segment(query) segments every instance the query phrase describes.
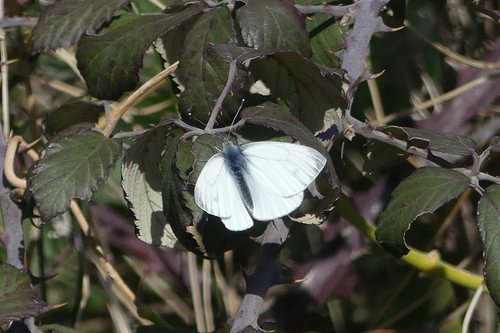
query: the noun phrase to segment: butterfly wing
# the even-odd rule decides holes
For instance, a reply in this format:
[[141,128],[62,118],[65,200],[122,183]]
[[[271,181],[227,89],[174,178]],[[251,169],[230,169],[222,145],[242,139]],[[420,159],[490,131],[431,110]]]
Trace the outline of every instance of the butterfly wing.
[[242,200],[235,182],[227,168],[224,158],[222,154],[216,154],[208,161],[202,170],[195,184],[195,202],[203,210],[212,215],[219,216],[227,229],[234,231],[238,231],[247,229],[253,226],[253,221],[246,208]]
[[299,206],[303,199],[303,192],[307,187],[318,175],[326,163],[326,158],[313,148],[289,143],[269,142],[258,142],[242,146],[241,151],[245,158],[247,165],[244,176],[252,197],[253,203],[251,214],[256,220],[269,220],[289,214]]

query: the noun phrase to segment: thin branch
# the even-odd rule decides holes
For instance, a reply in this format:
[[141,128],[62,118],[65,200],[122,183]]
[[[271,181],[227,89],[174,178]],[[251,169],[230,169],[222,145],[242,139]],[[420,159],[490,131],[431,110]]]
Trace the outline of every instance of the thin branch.
[[235,59],[230,62],[230,66],[229,70],[228,77],[226,84],[218,98],[214,107],[211,113],[211,115],[204,131],[212,131],[216,121],[216,119],[222,108],[222,104],[224,100],[229,92],[237,74],[237,59]]
[[472,320],[472,316],[477,306],[481,296],[482,296],[484,287],[484,284],[481,284],[477,289],[473,297],[465,315],[462,327],[462,333],[468,333],[469,331],[469,327]]
[[437,97],[424,102],[407,109],[390,114],[371,123],[377,126],[380,124],[384,124],[405,115],[411,115],[416,111],[421,110],[452,99],[475,87],[482,85],[489,82],[499,74],[493,74],[491,75],[483,76],[475,79],[460,86]]
[[500,62],[488,62],[475,60],[461,55],[446,47],[440,44],[431,41],[417,30],[412,27],[408,21],[405,21],[405,27],[409,28],[416,36],[429,45],[446,56],[456,61],[475,68],[484,69],[500,69]]
[[196,255],[191,252],[187,252],[186,255],[187,257],[189,280],[194,311],[197,330],[199,332],[207,332],[204,318],[203,313],[203,306],[201,293],[199,273],[196,261]]
[[0,28],[7,28],[12,27],[25,26],[31,28],[35,27],[38,21],[38,18],[28,17],[13,18],[9,17],[3,17],[1,18],[0,19]]
[[126,111],[140,100],[145,94],[153,89],[163,81],[167,77],[171,74],[177,69],[179,62],[176,62],[170,66],[166,69],[156,75],[141,86],[124,101],[121,103],[112,111],[110,116],[102,133],[106,136],[110,136],[116,125]]
[[439,157],[429,154],[429,151],[426,149],[419,148],[412,146],[408,146],[408,143],[406,141],[400,140],[390,135],[372,128],[372,127],[350,116],[346,116],[345,118],[349,128],[351,128],[357,133],[368,139],[374,139],[381,142],[385,143],[398,148],[405,152],[409,153],[416,156],[426,159],[431,162],[439,166],[450,168],[453,167],[453,164]]
[[356,9],[357,3],[345,6],[325,5],[295,5],[296,9],[303,14],[313,14],[320,13],[329,14],[336,18],[341,18],[350,11]]
[[0,237],[0,241],[5,247],[7,256],[6,263],[10,264],[19,269],[24,269],[24,264],[23,260],[24,256],[24,236],[21,222],[22,220],[22,214],[21,209],[11,200],[11,189],[7,180],[4,175],[4,160],[7,148],[7,144],[1,132],[0,133],[0,173],[2,176],[2,180],[0,183],[0,205],[2,213],[2,218],[4,226],[4,233]]

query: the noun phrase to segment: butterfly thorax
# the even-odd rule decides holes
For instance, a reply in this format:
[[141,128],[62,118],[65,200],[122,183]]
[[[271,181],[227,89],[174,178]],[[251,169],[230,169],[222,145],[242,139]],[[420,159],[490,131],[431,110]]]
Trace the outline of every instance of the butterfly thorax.
[[247,173],[247,168],[248,164],[240,148],[234,145],[230,142],[225,142],[223,145],[222,155],[223,154],[226,165],[233,178],[234,179],[241,196],[247,207],[251,212],[253,209],[253,203],[249,189],[244,177],[244,174]]

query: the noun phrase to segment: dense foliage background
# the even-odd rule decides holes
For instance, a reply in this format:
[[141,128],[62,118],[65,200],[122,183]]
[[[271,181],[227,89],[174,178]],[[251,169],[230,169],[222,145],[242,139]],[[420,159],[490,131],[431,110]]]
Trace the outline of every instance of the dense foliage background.
[[[1,166],[5,177],[0,194],[3,224],[0,230],[0,320],[1,330],[39,332],[237,332],[270,330],[300,332],[497,332],[500,301],[500,199],[498,117],[500,50],[498,1],[439,1],[365,0],[325,4],[318,1],[245,0],[239,1],[107,0],[0,1],[2,100]],[[214,133],[236,133],[238,141],[294,140],[313,147],[332,157],[316,185],[323,196],[309,197],[292,219],[285,217],[239,233],[228,232],[217,218],[207,217],[194,203],[191,189],[204,163],[220,143]]]

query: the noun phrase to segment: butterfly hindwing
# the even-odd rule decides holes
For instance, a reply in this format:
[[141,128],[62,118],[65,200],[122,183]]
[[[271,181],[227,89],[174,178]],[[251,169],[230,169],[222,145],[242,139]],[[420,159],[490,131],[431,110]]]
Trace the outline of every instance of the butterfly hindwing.
[[250,214],[257,220],[266,221],[281,217],[290,213],[296,209],[301,203],[303,199],[303,190],[295,195],[288,197],[283,197],[278,195],[263,185],[261,181],[250,177],[246,177],[248,185],[253,201],[253,207]]
[[236,231],[248,229],[253,225],[253,221],[246,208],[239,194],[237,186],[228,169],[222,154],[216,154],[206,163],[199,176],[195,188],[195,200],[197,205],[206,212],[212,215],[219,216],[226,227],[230,230]]
[[222,217],[228,217],[232,214],[227,204],[227,188],[230,178],[226,169],[224,158],[221,154],[216,154],[209,159],[198,177],[195,188],[195,200],[198,206],[205,211],[210,214]]

